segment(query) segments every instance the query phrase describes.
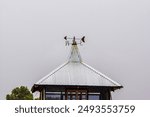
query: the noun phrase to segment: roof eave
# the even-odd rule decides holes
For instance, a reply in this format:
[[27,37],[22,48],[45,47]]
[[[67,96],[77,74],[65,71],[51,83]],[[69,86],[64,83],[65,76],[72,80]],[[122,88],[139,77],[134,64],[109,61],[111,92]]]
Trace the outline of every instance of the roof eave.
[[115,90],[123,88],[123,86],[100,86],[86,85],[56,85],[42,84],[34,84],[34,85],[31,89],[32,93],[36,92],[34,91],[39,91],[45,87],[50,86],[51,87],[52,85],[52,87],[56,86],[56,87],[60,86],[65,87],[85,87],[89,88],[94,87],[103,88],[107,88],[111,90],[111,91],[115,91]]

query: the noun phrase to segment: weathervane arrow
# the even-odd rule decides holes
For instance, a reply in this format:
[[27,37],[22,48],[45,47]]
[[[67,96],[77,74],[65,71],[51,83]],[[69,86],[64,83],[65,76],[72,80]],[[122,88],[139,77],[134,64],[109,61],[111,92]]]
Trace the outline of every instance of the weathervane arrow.
[[71,44],[73,45],[77,45],[79,44],[82,45],[80,44],[85,43],[85,36],[84,36],[81,38],[76,38],[75,36],[72,38],[66,36],[63,38],[67,41],[65,41],[65,45],[68,46]]

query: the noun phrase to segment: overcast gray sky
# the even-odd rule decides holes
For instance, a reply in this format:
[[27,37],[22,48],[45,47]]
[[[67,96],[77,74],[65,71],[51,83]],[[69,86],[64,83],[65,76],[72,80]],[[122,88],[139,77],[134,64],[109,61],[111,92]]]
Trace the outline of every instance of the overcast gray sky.
[[23,85],[30,87],[37,81],[67,60],[70,49],[70,47],[65,47],[63,37],[66,35],[79,37],[86,36],[86,43],[82,46],[79,47],[83,61],[124,86],[124,88],[120,90],[116,90],[113,94],[113,99],[150,99],[150,0],[0,0],[0,93],[0,99],[5,99],[5,95],[10,92],[13,88]]

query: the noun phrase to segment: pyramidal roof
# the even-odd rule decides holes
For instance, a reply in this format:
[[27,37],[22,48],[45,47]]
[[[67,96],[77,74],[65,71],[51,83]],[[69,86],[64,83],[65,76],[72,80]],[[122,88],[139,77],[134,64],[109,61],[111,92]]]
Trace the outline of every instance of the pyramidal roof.
[[61,65],[57,68],[44,77],[35,84],[36,85],[60,85],[83,86],[103,86],[110,87],[121,88],[122,86],[118,83],[114,81],[105,75],[100,72],[96,70],[90,66],[84,63],[81,58],[77,45],[78,44],[72,44],[71,50],[70,53],[69,60],[65,63]]

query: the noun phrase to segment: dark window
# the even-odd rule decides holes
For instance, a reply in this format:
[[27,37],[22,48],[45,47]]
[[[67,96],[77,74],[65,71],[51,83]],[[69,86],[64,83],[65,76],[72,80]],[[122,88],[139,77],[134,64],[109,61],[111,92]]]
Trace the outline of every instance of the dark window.
[[61,100],[61,93],[57,93],[53,92],[55,93],[46,93],[46,100]]
[[68,90],[65,92],[46,92],[45,95],[46,93],[45,98],[47,100],[66,100],[64,99],[71,100],[88,100],[86,99],[91,100],[100,100],[101,98],[100,93],[87,93],[87,91],[85,90]]
[[88,100],[100,100],[100,94],[98,93],[93,93],[95,94],[89,93],[88,96]]
[[68,100],[87,100],[87,90],[79,90],[73,89],[75,90],[66,90],[65,94],[66,92],[65,96],[66,95],[65,99]]

